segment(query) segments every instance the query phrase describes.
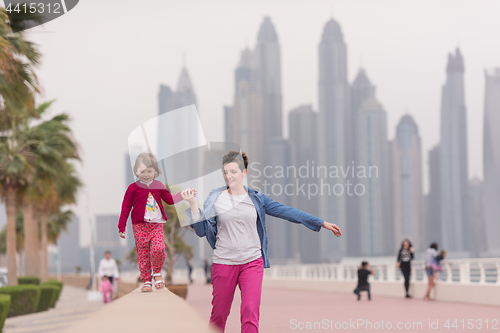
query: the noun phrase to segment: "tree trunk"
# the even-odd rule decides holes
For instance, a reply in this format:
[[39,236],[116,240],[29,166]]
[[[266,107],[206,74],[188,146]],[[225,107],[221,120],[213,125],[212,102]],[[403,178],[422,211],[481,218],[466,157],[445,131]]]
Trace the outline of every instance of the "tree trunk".
[[26,275],[31,276],[40,276],[40,256],[38,240],[39,236],[37,219],[34,216],[34,208],[32,204],[28,203],[24,205],[24,240],[25,262],[26,268],[25,266]]
[[7,276],[9,285],[18,285],[17,274],[16,251],[16,225],[15,221],[16,213],[16,198],[17,190],[13,188],[7,188],[6,195],[7,228],[6,239],[7,246],[6,250],[7,254],[7,267],[8,271]]
[[44,282],[48,281],[48,264],[47,247],[48,243],[47,232],[47,214],[43,212],[40,214],[41,232],[41,272],[40,278],[41,276],[41,281]]

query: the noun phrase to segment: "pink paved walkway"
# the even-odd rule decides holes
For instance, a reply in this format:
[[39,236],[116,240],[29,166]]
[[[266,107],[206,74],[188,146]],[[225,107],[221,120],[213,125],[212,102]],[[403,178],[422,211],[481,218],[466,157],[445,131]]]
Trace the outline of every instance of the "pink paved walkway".
[[[410,299],[379,296],[372,296],[372,300],[368,301],[364,293],[361,301],[357,301],[355,295],[341,293],[282,289],[274,288],[264,288],[262,297],[260,327],[260,333],[305,332],[322,332],[343,331],[378,332],[383,329],[388,330],[411,332],[496,332],[500,331],[500,307],[456,303],[437,301],[425,302],[419,299]],[[208,322],[211,309],[211,285],[196,283],[189,287],[187,302]],[[226,328],[227,333],[240,333],[239,308],[241,301],[238,287]],[[430,321],[435,326],[437,321],[437,329],[429,329]],[[448,319],[450,328],[444,327]],[[457,329],[452,325],[456,319]],[[360,325],[356,326],[358,320]]]

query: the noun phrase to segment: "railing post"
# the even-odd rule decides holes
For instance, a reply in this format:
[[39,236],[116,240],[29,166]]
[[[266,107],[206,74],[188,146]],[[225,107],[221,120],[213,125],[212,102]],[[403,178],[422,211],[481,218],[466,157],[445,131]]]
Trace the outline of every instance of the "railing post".
[[499,285],[500,285],[500,261],[497,261],[496,264],[496,284]]
[[340,264],[338,264],[336,268],[336,280],[340,281],[344,281],[345,279],[345,269],[344,265]]
[[390,282],[395,282],[396,272],[396,266],[393,264],[388,264],[387,267],[387,281]]
[[470,283],[470,262],[466,261],[462,261],[461,263],[460,261],[460,283]]
[[479,282],[481,284],[485,284],[486,282],[485,275],[485,271],[484,264],[481,262],[477,263],[479,264],[480,275]]

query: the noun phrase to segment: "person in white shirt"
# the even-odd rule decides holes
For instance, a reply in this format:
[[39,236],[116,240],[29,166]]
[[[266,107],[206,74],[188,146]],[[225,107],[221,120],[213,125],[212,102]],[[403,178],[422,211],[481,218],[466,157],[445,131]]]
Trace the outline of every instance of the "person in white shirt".
[[116,293],[116,289],[115,286],[116,286],[115,282],[119,277],[119,273],[118,266],[115,260],[116,259],[111,258],[111,252],[106,250],[105,254],[105,258],[101,259],[99,263],[98,269],[99,281],[102,281],[102,276],[107,276],[109,280],[114,287]]

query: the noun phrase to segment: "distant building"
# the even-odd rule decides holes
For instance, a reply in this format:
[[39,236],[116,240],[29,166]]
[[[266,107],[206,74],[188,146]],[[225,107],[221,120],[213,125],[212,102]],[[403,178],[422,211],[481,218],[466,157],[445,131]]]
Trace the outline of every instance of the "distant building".
[[[315,168],[317,161],[317,148],[316,133],[318,126],[317,118],[318,114],[313,110],[311,105],[302,105],[290,111],[288,116],[290,151],[290,166],[293,166],[297,172],[296,177],[291,176],[288,183],[292,183],[293,195],[289,197],[290,205],[295,208],[319,217],[319,195],[308,195],[308,192],[303,193],[298,190],[303,185],[307,189],[311,186],[311,194],[314,194],[314,186],[318,186],[317,178],[311,176],[311,168]],[[292,258],[298,257],[302,263],[316,263],[321,262],[320,249],[320,233],[305,231],[303,225],[291,225],[291,254]]]
[[[392,242],[392,238],[388,239],[387,232],[393,227],[387,219],[386,199],[388,177],[387,170],[388,155],[387,132],[387,118],[386,113],[382,106],[377,100],[372,98],[365,102],[358,111],[358,122],[356,158],[358,163],[357,182],[363,186],[357,190],[365,192],[358,196],[359,222],[360,232],[358,242],[362,256],[374,256],[385,255],[388,249],[387,242]],[[363,177],[359,175],[359,166],[365,170]]]
[[500,256],[500,243],[497,236],[500,234],[500,67],[493,70],[485,72],[486,85],[485,87],[484,132],[483,144],[484,190],[484,215],[485,221],[487,250],[491,256]]
[[466,250],[464,246],[464,231],[467,215],[467,196],[468,182],[467,149],[467,128],[466,111],[464,95],[464,61],[461,53],[457,47],[455,54],[449,54],[446,72],[446,81],[442,89],[441,119],[440,162],[441,199],[442,241],[442,247],[450,251],[462,251]]
[[[323,166],[330,167],[344,168],[351,163],[346,163],[346,148],[349,144],[346,126],[349,126],[348,116],[349,110],[349,85],[347,77],[347,52],[341,28],[337,21],[330,19],[324,27],[320,43],[318,47],[319,57],[319,78],[318,82],[319,100],[319,110],[317,138],[318,142],[318,164]],[[346,193],[332,194],[334,188],[344,187],[345,178],[341,175],[337,178],[326,177],[322,179],[327,185],[323,188],[331,194],[320,195],[320,216],[326,220],[334,222],[341,227],[347,225],[346,212]],[[329,233],[321,233],[321,252],[322,260],[336,262],[346,254],[347,244],[346,239],[333,239]]]
[[[74,274],[76,271],[76,267],[79,266],[83,270],[81,259],[80,237],[79,232],[79,220],[76,216],[68,223],[66,231],[62,231],[58,240],[59,253],[61,262],[61,272]],[[56,272],[56,263],[52,261],[50,264],[50,268],[52,272]]]
[[472,258],[477,258],[486,252],[488,248],[486,240],[487,232],[485,227],[484,212],[484,190],[485,184],[476,177],[469,182],[468,195],[467,223],[465,227],[465,232],[467,236],[465,239],[465,246]]
[[426,248],[433,242],[442,243],[442,234],[441,203],[441,182],[440,178],[441,170],[440,161],[441,155],[440,150],[440,146],[438,144],[429,151],[428,158],[429,180],[429,192],[425,200],[425,208],[424,247]]
[[393,167],[393,186],[394,196],[393,200],[395,236],[394,243],[399,244],[405,238],[410,239],[414,248],[424,248],[423,237],[423,206],[421,152],[421,147],[420,138],[417,125],[410,115],[406,115],[401,118],[396,130],[396,137],[392,145]]

